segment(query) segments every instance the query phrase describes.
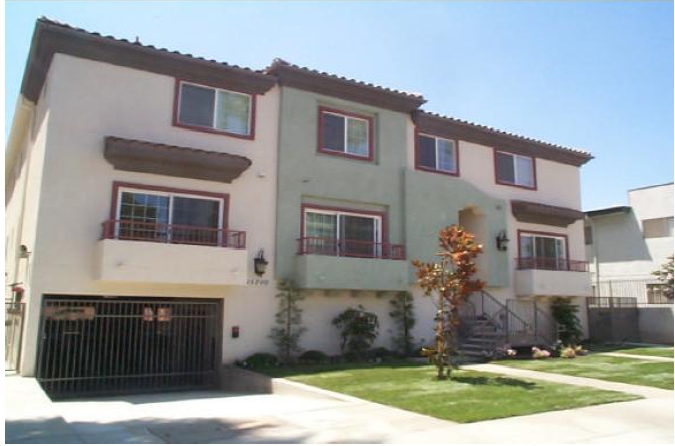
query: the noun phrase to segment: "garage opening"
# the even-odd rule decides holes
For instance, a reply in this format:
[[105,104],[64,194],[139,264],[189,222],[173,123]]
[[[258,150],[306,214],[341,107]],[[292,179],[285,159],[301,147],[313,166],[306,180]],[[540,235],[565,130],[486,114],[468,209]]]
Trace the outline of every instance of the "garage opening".
[[217,371],[220,361],[221,301],[201,299],[115,298],[60,296],[48,295],[43,300],[37,371],[37,380],[49,396],[56,399],[85,396],[210,388],[217,385]]

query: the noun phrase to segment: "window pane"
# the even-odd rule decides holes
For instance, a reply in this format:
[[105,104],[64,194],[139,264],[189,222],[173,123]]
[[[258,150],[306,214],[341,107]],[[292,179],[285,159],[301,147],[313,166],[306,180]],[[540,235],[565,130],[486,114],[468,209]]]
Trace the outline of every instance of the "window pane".
[[175,242],[213,245],[217,244],[219,237],[219,231],[220,201],[174,196],[173,201],[172,216],[171,220],[172,226],[171,240]]
[[166,240],[168,219],[169,197],[142,193],[122,192],[120,212],[118,218],[120,221],[118,228],[118,236],[123,239],[127,238],[145,240]]
[[232,133],[247,135],[249,134],[249,121],[251,96],[223,91],[218,91],[217,115],[216,128]]
[[418,141],[419,147],[418,160],[419,166],[428,168],[432,169],[436,169],[436,165],[435,138],[420,135]]
[[173,204],[172,225],[181,225],[208,228],[219,228],[220,205],[220,201],[183,197],[176,196],[173,200]]
[[374,242],[377,242],[375,230],[376,226],[376,220],[371,217],[366,217],[343,215],[341,218],[341,238],[344,255],[349,255],[371,257],[375,257],[378,247]]
[[524,235],[520,237],[520,254],[522,258],[529,258],[534,257],[534,241],[533,237],[529,236],[524,236]]
[[348,144],[347,151],[348,153],[366,157],[369,155],[368,132],[368,121],[358,119],[348,118]]
[[179,119],[180,123],[209,127],[213,127],[213,115],[215,96],[215,89],[207,88],[186,84],[182,84],[181,89]]
[[337,255],[337,216],[328,214],[306,212],[305,217],[305,240],[304,251],[308,253],[332,255]]
[[438,170],[442,170],[448,172],[456,172],[455,161],[455,153],[454,142],[449,140],[441,139],[437,139],[438,165]]
[[523,186],[534,187],[534,176],[533,171],[532,158],[518,156],[514,157],[515,161],[517,184]]
[[336,215],[308,212],[306,214],[306,237],[317,237],[334,239],[337,238],[337,219]]
[[322,113],[321,117],[322,135],[321,148],[335,151],[344,152],[345,150],[344,142],[345,134],[345,120],[343,117],[328,113]]
[[497,177],[499,181],[504,182],[515,184],[514,167],[514,160],[512,155],[497,152]]

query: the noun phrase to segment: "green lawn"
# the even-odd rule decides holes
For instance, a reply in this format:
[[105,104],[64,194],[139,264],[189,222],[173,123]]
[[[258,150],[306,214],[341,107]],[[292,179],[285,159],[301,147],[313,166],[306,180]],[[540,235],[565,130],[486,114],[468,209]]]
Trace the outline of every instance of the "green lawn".
[[309,366],[293,369],[268,369],[263,373],[346,394],[383,404],[443,419],[464,423],[600,404],[638,399],[635,395],[564,385],[533,380],[516,379],[499,375],[460,370],[453,373],[453,381],[439,381],[435,380],[435,370],[432,366],[408,363],[402,364]]
[[542,360],[507,360],[495,362],[498,364],[523,369],[600,379],[610,381],[669,389],[673,390],[673,373],[674,367],[673,363],[659,362],[629,358],[622,358],[596,354],[571,359],[557,358]]
[[656,356],[661,357],[665,357],[674,358],[674,351],[672,347],[633,347],[629,348],[625,348],[612,351],[618,353],[623,353],[637,355]]

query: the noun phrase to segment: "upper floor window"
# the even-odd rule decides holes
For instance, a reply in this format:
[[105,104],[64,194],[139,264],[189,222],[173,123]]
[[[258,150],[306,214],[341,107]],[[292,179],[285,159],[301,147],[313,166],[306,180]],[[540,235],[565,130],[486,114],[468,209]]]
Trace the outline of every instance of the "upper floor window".
[[319,108],[319,152],[341,155],[361,159],[372,160],[373,156],[372,130],[373,124],[373,118],[324,108]]
[[518,186],[531,189],[536,189],[535,161],[534,158],[505,152],[495,151],[495,158],[496,180],[498,184],[502,184]]
[[663,218],[648,219],[642,221],[644,238],[648,238],[673,237],[673,217],[661,217]]
[[248,138],[253,137],[253,121],[254,99],[252,95],[179,81],[176,124],[183,126]]
[[456,141],[446,139],[423,134],[419,134],[417,138],[417,143],[416,166],[418,169],[427,170],[454,175],[458,175],[458,162],[457,145]]

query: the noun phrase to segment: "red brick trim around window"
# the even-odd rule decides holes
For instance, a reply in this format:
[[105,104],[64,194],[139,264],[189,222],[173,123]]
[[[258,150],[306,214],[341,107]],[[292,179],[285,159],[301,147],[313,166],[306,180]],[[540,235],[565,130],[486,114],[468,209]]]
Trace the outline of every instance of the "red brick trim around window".
[[[329,155],[361,160],[364,161],[373,162],[374,158],[374,120],[372,116],[367,116],[321,106],[318,109],[318,117],[317,121],[318,125],[317,153],[320,153]],[[361,156],[352,154],[345,152],[340,152],[323,148],[322,139],[323,116],[324,112],[335,114],[347,117],[352,117],[368,121],[368,156]]]
[[213,85],[192,82],[185,79],[175,78],[174,98],[172,122],[173,126],[189,130],[213,134],[233,137],[242,139],[251,140],[255,140],[256,113],[257,101],[257,95],[231,90],[227,90],[235,93],[247,95],[251,97],[250,117],[250,125],[249,134],[245,135],[228,132],[209,127],[200,126],[181,123],[179,120],[179,109],[180,85],[184,82],[209,88],[225,90],[224,89]]
[[[460,177],[460,163],[459,140],[440,136],[424,132],[420,132],[417,127],[415,128],[414,155],[415,170],[417,170],[435,173],[455,177]],[[438,139],[444,139],[449,141],[453,141],[455,148],[455,160],[456,172],[450,172],[426,167],[419,164],[419,138],[421,135]]]
[[110,215],[111,220],[117,220],[117,213],[119,193],[120,188],[129,188],[153,192],[158,192],[182,194],[206,197],[207,198],[223,199],[223,208],[221,209],[222,217],[222,229],[227,229],[229,222],[229,194],[217,193],[191,190],[149,185],[134,183],[130,183],[115,181],[113,182]]
[[[504,150],[493,148],[493,154],[494,174],[495,182],[496,184],[514,187],[529,190],[537,190],[537,173],[536,162],[537,158],[530,156],[522,155]],[[531,187],[507,182],[503,181],[498,178],[498,163],[497,154],[502,153],[514,156],[519,156],[531,159],[533,168],[533,186]]]

